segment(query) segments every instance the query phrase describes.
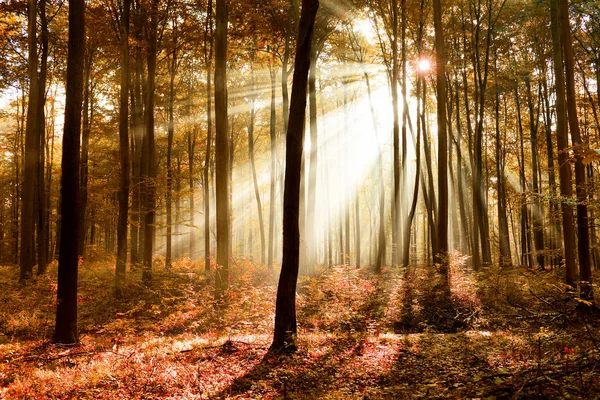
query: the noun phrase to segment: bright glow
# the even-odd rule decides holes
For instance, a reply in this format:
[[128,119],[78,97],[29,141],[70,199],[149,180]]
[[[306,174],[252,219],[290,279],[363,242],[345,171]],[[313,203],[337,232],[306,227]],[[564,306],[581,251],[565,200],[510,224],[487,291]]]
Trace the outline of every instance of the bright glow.
[[429,59],[422,58],[424,59],[420,59],[417,64],[417,68],[420,73],[425,73],[430,71],[431,69],[431,63]]

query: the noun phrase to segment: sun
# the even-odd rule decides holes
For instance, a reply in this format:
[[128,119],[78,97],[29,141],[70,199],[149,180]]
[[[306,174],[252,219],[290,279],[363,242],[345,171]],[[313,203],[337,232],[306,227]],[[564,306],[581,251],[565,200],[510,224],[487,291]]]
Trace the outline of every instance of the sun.
[[419,59],[417,63],[417,68],[419,72],[424,73],[429,72],[431,69],[431,62],[429,59],[423,58],[421,59]]

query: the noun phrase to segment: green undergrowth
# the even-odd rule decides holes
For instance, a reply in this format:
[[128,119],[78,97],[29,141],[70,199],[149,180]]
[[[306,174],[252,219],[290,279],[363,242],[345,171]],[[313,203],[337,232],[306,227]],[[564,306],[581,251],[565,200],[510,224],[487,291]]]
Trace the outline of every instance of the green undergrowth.
[[215,302],[214,270],[205,273],[203,264],[181,259],[167,269],[162,259],[157,257],[150,286],[141,284],[141,270],[129,271],[120,297],[114,297],[114,259],[99,256],[80,265],[79,304],[80,344],[67,348],[50,343],[54,321],[57,265],[52,263],[46,276],[37,277],[24,284],[18,283],[18,269],[13,266],[0,266],[0,398],[114,399],[195,398],[391,399],[416,398],[595,398],[599,396],[600,338],[598,318],[593,312],[581,312],[582,301],[565,297],[565,287],[560,282],[563,271],[533,271],[492,267],[475,272],[457,255],[451,261],[449,292],[435,266],[387,270],[375,276],[370,269],[341,266],[320,269],[313,277],[300,277],[297,290],[298,336],[299,351],[291,357],[279,357],[268,354],[273,324],[277,274],[246,259],[232,259],[229,288],[224,297],[224,308]]

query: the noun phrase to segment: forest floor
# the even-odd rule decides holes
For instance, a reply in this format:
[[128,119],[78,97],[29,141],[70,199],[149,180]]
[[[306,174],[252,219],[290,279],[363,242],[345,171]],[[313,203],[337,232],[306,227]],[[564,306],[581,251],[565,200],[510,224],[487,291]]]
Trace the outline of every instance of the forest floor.
[[537,272],[521,269],[500,270],[491,267],[477,274],[456,262],[452,269],[450,293],[437,290],[435,272],[426,267],[405,271],[386,270],[378,277],[368,269],[342,266],[321,270],[317,277],[300,279],[297,298],[299,351],[292,356],[269,355],[276,288],[276,274],[247,260],[234,260],[226,308],[215,307],[213,274],[206,275],[201,264],[183,260],[166,270],[158,259],[150,288],[140,284],[140,271],[129,272],[124,293],[119,299],[112,295],[114,259],[98,257],[83,262],[80,268],[79,303],[80,344],[66,347],[52,344],[56,289],[56,264],[52,264],[48,274],[23,285],[17,283],[18,273],[16,266],[0,266],[0,398],[13,399],[142,399],[173,398],[208,399],[216,398],[307,399],[502,398],[599,398],[600,392],[600,321],[596,315],[578,311],[578,301],[565,301],[562,270]]

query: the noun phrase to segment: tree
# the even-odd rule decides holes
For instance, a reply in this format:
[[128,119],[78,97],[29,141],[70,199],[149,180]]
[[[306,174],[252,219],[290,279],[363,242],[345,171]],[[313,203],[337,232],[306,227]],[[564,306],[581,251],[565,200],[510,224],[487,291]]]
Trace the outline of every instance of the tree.
[[578,249],[580,276],[580,296],[586,300],[593,300],[593,291],[591,283],[589,228],[587,201],[586,176],[585,167],[583,163],[583,143],[578,120],[574,76],[574,66],[573,45],[569,19],[569,0],[558,0],[559,25],[561,29],[560,42],[564,57],[566,90],[567,96],[566,100],[568,123],[575,151],[575,182],[577,201],[577,213]]
[[129,137],[128,132],[129,116],[128,112],[129,84],[129,32],[130,0],[124,0],[123,11],[121,17],[120,35],[121,41],[121,79],[119,113],[119,135],[120,169],[119,210],[117,233],[117,260],[115,280],[115,288],[118,295],[120,292],[122,283],[125,277],[127,256],[127,234],[129,203]]
[[150,283],[152,271],[153,241],[155,232],[156,176],[154,117],[154,104],[157,55],[158,8],[159,0],[152,0],[149,11],[150,15],[148,33],[147,66],[147,84],[145,104],[145,135],[143,145],[144,152],[146,156],[145,165],[142,166],[144,173],[144,205],[145,219],[144,224],[145,228],[144,233],[143,272],[142,279],[146,284]]
[[212,93],[212,85],[211,78],[212,70],[213,44],[213,24],[212,20],[213,6],[212,0],[208,0],[206,24],[204,35],[204,56],[206,68],[206,76],[207,86],[206,90],[207,96],[207,137],[205,155],[205,160],[203,177],[205,225],[204,236],[205,264],[205,271],[209,271],[210,267],[210,199],[209,172],[211,160],[212,134],[212,103],[211,99]]
[[568,143],[566,113],[565,86],[564,81],[563,56],[561,48],[561,44],[559,23],[558,0],[550,0],[552,40],[553,62],[556,91],[556,132],[558,151],[559,177],[560,187],[562,219],[565,272],[565,283],[571,287],[575,287],[575,277],[576,273],[575,258],[575,237],[573,227],[573,213],[572,208],[569,204],[569,200],[572,196],[572,173],[568,157]]
[[437,225],[436,229],[438,249],[437,262],[442,265],[442,273],[447,287],[448,285],[448,178],[447,172],[448,162],[448,151],[446,121],[446,65],[442,19],[442,11],[441,0],[434,0],[434,21],[436,53],[437,124],[438,128],[438,202]]
[[316,14],[319,7],[319,0],[303,0],[298,35],[298,42],[296,52],[288,128],[286,138],[286,162],[284,195],[283,242],[283,258],[277,293],[274,332],[273,341],[270,348],[271,352],[294,352],[297,348],[295,337],[297,332],[295,296],[299,266],[300,241],[299,224],[300,187],[300,175],[303,152],[303,142],[306,111],[308,75],[311,63],[310,54]]
[[216,0],[215,64],[215,129],[216,195],[217,239],[217,262],[216,283],[218,296],[228,288],[228,278],[230,230],[229,217],[229,157],[228,134],[227,91],[226,61],[227,53],[227,35],[228,13],[226,0]]
[[77,320],[77,288],[78,266],[79,190],[80,129],[83,91],[83,66],[85,46],[85,19],[84,15],[85,5],[84,0],[70,0],[69,5],[69,35],[68,44],[65,118],[63,142],[61,192],[61,237],[58,270],[56,325],[53,340],[58,343],[70,344],[78,341]]
[[27,111],[27,119],[25,133],[25,146],[21,218],[20,281],[28,280],[31,276],[35,261],[34,242],[34,233],[35,187],[37,166],[39,161],[39,145],[37,124],[38,120],[37,115],[39,111],[38,106],[39,99],[38,76],[38,64],[36,27],[37,13],[36,0],[28,0],[28,43],[29,47],[28,64],[29,86],[29,99]]

